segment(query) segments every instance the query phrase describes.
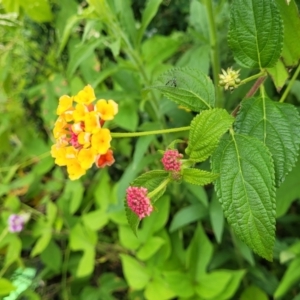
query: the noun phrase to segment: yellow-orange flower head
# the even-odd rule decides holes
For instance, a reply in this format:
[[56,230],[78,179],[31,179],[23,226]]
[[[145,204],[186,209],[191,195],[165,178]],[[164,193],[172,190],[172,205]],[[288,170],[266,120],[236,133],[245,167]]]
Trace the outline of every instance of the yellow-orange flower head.
[[86,171],[95,164],[98,167],[110,166],[114,161],[111,148],[110,150],[111,135],[109,129],[103,127],[105,122],[114,118],[118,111],[118,105],[112,100],[108,100],[101,99],[96,102],[96,106],[92,103],[96,98],[93,88],[89,84],[80,91],[74,96],[63,95],[59,99],[59,103],[56,111],[58,116],[53,131],[56,142],[51,148],[51,154],[55,159],[55,163],[60,166],[66,166],[70,180],[76,180],[86,173]]

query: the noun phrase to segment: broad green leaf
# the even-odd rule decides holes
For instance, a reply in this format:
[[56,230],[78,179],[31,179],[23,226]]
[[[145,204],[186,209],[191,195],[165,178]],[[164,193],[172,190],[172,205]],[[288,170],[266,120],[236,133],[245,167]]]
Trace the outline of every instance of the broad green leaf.
[[241,283],[241,281],[245,274],[245,272],[244,270],[234,271],[230,270],[226,270],[227,273],[231,273],[232,277],[228,284],[226,286],[221,295],[218,296],[210,300],[221,300],[236,299],[233,297],[234,295],[238,289]]
[[201,297],[199,298],[210,299],[217,297],[219,299],[223,291],[229,283],[232,277],[231,273],[221,270],[219,271],[215,271],[211,273],[201,276],[198,283],[196,287],[196,293]]
[[210,220],[215,237],[218,243],[220,244],[222,240],[222,236],[224,228],[224,217],[223,213],[222,208],[217,198],[215,192],[210,203],[209,212]]
[[300,142],[300,120],[299,113],[293,105],[275,102],[265,97],[257,97],[255,98],[247,99],[242,102],[240,111],[236,119],[235,127],[237,132],[243,134],[247,134],[255,137],[262,141],[269,149],[273,157],[275,170],[275,175],[276,185],[279,186],[284,179],[287,173],[291,171],[297,160]]
[[288,267],[282,279],[281,280],[279,285],[276,290],[274,294],[275,299],[283,297],[291,288],[294,285],[300,280],[300,271],[299,273],[300,265],[300,257],[298,257],[292,261]]
[[15,235],[14,235],[10,241],[9,242],[6,253],[5,260],[5,267],[7,267],[11,265],[14,262],[19,259],[21,253],[22,247],[22,243],[19,237]]
[[49,228],[45,228],[42,235],[40,236],[31,252],[30,256],[33,257],[43,252],[46,247],[47,247],[52,237],[51,227]]
[[14,12],[18,14],[19,12],[20,3],[18,2],[21,0],[2,0],[1,2],[6,12],[10,13]]
[[84,190],[83,186],[81,182],[77,180],[78,181],[67,181],[63,195],[63,197],[67,200],[65,201],[69,201],[69,210],[71,214],[73,214],[77,211],[81,204],[83,196]]
[[86,227],[89,227],[91,230],[96,231],[104,227],[108,222],[108,215],[105,211],[98,209],[99,210],[95,210],[83,215],[82,218],[82,220]]
[[54,222],[57,215],[57,208],[56,204],[55,204],[49,199],[48,198],[47,207],[47,219],[50,225],[52,225]]
[[191,297],[194,293],[194,285],[192,280],[187,276],[186,272],[174,271],[168,271],[163,273],[165,279],[168,284],[171,288],[178,296],[186,298]]
[[282,57],[284,62],[286,66],[293,66],[297,65],[300,58],[300,50],[299,46],[300,34],[299,29],[300,25],[300,21],[298,9],[295,0],[290,1],[289,5],[286,4],[287,1],[275,0],[279,8],[281,16],[283,21],[284,29],[284,33],[283,46]]
[[198,225],[190,244],[187,249],[186,256],[186,267],[189,271],[190,275],[192,276],[193,280],[198,282],[199,280],[206,272],[207,267],[211,259],[213,252],[213,247],[211,243],[207,237],[201,225]]
[[190,68],[174,68],[164,73],[155,81],[153,86],[149,88],[158,90],[163,93],[166,97],[180,105],[186,108],[196,112],[214,107],[215,103],[215,93],[213,84],[210,78],[206,75],[198,70]]
[[37,22],[48,22],[52,20],[53,16],[51,10],[51,8],[47,0],[23,0],[19,2],[21,3],[20,4],[24,9],[26,13],[32,19]]
[[140,44],[140,40],[141,41],[145,31],[147,27],[153,18],[155,16],[162,1],[163,0],[149,0],[146,2],[146,6],[142,14],[142,18],[141,25],[138,31],[138,40],[137,44]]
[[136,236],[128,225],[123,225],[119,226],[118,225],[119,240],[122,246],[128,249],[132,250],[136,250],[140,246],[141,242]]
[[170,225],[170,230],[168,231],[173,232],[193,222],[198,221],[202,219],[207,216],[207,208],[206,208],[200,203],[198,204],[194,204],[183,208],[177,212],[174,216]]
[[4,296],[9,294],[12,291],[16,289],[16,287],[8,280],[4,278],[0,278],[0,296]]
[[299,156],[296,165],[292,170],[287,176],[285,180],[277,190],[276,195],[276,201],[277,217],[283,216],[288,210],[293,201],[300,198],[300,187],[299,183],[300,173],[300,158]]
[[[148,193],[149,193],[155,189],[167,179],[169,175],[169,173],[165,171],[161,170],[154,170],[143,174],[134,180],[131,184],[131,186],[142,187],[144,187],[148,189]],[[126,199],[125,204],[126,214],[129,225],[135,234],[136,234],[137,229],[140,221],[137,215],[129,209]],[[153,197],[152,196],[151,202],[154,203],[164,194],[166,187],[163,187],[160,192]]]
[[154,236],[153,236],[144,243],[140,248],[137,253],[137,258],[143,261],[147,260],[148,259],[157,252],[160,248],[165,242],[162,238]]
[[83,250],[83,255],[80,260],[79,264],[76,271],[76,277],[83,277],[87,276],[91,274],[94,268],[94,261],[96,253],[95,252],[95,246],[97,242],[97,234],[89,228],[78,223],[71,229],[70,236],[70,246],[71,250],[76,251]]
[[150,276],[146,268],[131,256],[124,254],[120,254],[122,265],[124,275],[131,288],[139,290],[145,288],[145,287],[148,283],[150,279]]
[[183,181],[185,181],[192,184],[197,185],[203,186],[208,184],[212,182],[217,178],[220,176],[217,174],[213,174],[213,173],[198,169],[192,168],[185,168],[184,170],[183,168],[182,177]]
[[199,162],[206,160],[213,152],[216,148],[222,135],[229,129],[234,120],[232,116],[228,114],[226,110],[222,109],[210,109],[202,112],[194,118],[191,123],[191,127],[189,135],[189,143],[185,153],[191,157],[189,158]]
[[43,252],[42,252],[40,256],[43,263],[50,269],[54,271],[59,272],[62,264],[62,249],[58,247],[58,246],[54,240],[51,240],[48,245]]
[[229,44],[236,60],[242,66],[250,68],[265,68],[274,66],[279,58],[282,50],[283,42],[283,25],[279,11],[275,2],[273,1],[251,0],[238,0],[233,2],[231,8],[230,25],[228,37]]
[[246,261],[248,261],[251,266],[253,266],[255,265],[255,261],[254,259],[252,250],[243,242],[239,239],[234,236],[231,238],[235,239],[234,243],[236,247]]
[[271,68],[267,68],[267,72],[269,73],[278,92],[281,90],[289,76],[289,74],[282,61],[280,60],[278,60],[276,64],[276,65]]
[[131,7],[131,0],[124,0],[120,1],[120,22],[122,26],[125,30],[133,45],[136,40],[137,36],[137,31],[135,21],[136,23],[134,16],[133,11]]
[[228,221],[239,238],[243,241],[258,254],[268,260],[272,261],[275,236],[275,217],[276,211],[274,173],[274,168],[272,158],[266,146],[260,141],[253,137],[243,135],[235,134],[222,139],[217,149],[212,157],[212,168],[213,172],[219,173],[220,177],[215,181],[215,188],[217,193],[225,215]]
[[267,294],[262,290],[258,287],[254,285],[250,285],[252,286],[247,287],[243,292],[241,296],[240,300],[254,300],[252,299],[259,300],[268,300],[269,298]]
[[95,49],[96,48],[104,42],[101,38],[95,39],[97,40],[92,39],[87,43],[81,45],[75,48],[71,55],[70,59],[69,59],[67,68],[66,73],[68,78],[71,79],[79,65],[84,62],[85,59],[92,55]]
[[173,291],[165,281],[164,277],[160,274],[155,273],[155,277],[150,280],[145,289],[145,295],[146,299],[151,300],[156,300],[158,299],[163,300],[174,299],[175,294]]

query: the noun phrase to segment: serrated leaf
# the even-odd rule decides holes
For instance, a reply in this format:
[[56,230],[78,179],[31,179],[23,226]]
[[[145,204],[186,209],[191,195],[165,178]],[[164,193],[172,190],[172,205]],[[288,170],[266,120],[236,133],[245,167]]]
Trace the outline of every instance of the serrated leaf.
[[256,138],[239,134],[235,134],[222,139],[217,149],[212,157],[212,171],[221,175],[215,182],[215,188],[222,206],[225,215],[228,221],[239,238],[255,251],[259,255],[271,261],[273,257],[273,249],[275,237],[275,222],[276,208],[274,178],[274,168],[271,155],[266,146]]
[[174,68],[164,73],[154,82],[154,86],[150,87],[150,88],[159,90],[161,92],[169,99],[184,107],[189,109],[193,111],[198,111],[212,108],[215,104],[215,93],[213,84],[210,78],[205,74],[198,70],[190,68]]
[[190,156],[190,158],[198,162],[206,160],[213,152],[217,146],[221,137],[230,127],[234,120],[232,116],[228,114],[226,110],[222,109],[210,109],[212,110],[207,110],[196,116],[191,123],[191,127],[189,135],[189,143],[186,149],[186,154]]
[[[162,182],[168,178],[169,174],[168,172],[161,170],[154,170],[143,174],[134,180],[131,184],[131,186],[142,187],[143,187],[147,188],[148,192],[149,193],[159,186]],[[138,217],[128,206],[126,199],[125,200],[125,207],[127,219],[130,227],[133,231],[135,235],[140,221]],[[164,187],[164,188],[160,190],[161,191],[151,198],[151,203],[153,204],[154,203],[164,194],[166,187]]]
[[183,177],[182,179],[187,182],[192,184],[197,185],[203,186],[208,184],[214,181],[219,175],[213,173],[198,169],[192,168],[184,168],[183,171],[182,175]]
[[232,2],[228,40],[229,44],[236,60],[242,66],[250,68],[264,68],[274,66],[279,58],[282,50],[283,42],[283,23],[275,1],[255,0],[237,0]]
[[275,0],[279,8],[281,16],[283,21],[284,27],[284,33],[283,46],[282,57],[284,62],[286,66],[292,66],[297,65],[300,58],[300,49],[299,45],[300,35],[299,29],[300,25],[300,21],[298,9],[296,4],[294,0],[290,1],[289,5],[286,5],[285,1],[279,0]]
[[265,97],[258,97],[256,98],[247,99],[242,102],[240,111],[236,119],[235,127],[237,132],[243,134],[248,134],[257,138],[263,142],[269,149],[273,157],[275,169],[275,173],[276,185],[279,186],[284,179],[286,174],[291,171],[297,160],[300,142],[300,120],[299,113],[293,105],[275,102]]

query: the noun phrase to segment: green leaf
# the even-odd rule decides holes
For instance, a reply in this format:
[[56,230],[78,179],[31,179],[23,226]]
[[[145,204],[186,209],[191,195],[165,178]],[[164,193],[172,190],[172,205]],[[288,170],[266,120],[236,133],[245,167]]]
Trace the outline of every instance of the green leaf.
[[97,242],[97,234],[89,228],[78,223],[71,229],[70,236],[70,246],[71,250],[76,251],[81,250],[83,251],[83,255],[80,260],[76,273],[76,277],[84,277],[89,275],[93,272],[94,266],[95,254],[96,256],[95,250],[95,246]]
[[125,254],[120,254],[122,265],[124,275],[131,288],[139,290],[143,289],[148,283],[150,279],[150,277],[147,271],[147,269],[136,260],[130,256]]
[[48,245],[45,249],[41,254],[41,259],[46,266],[51,270],[58,272],[59,272],[62,264],[62,251],[58,246],[55,241],[51,240]]
[[84,190],[83,186],[81,182],[77,180],[78,181],[67,181],[63,195],[63,197],[67,200],[65,201],[69,201],[69,210],[71,214],[73,214],[77,211],[81,204],[83,196]]
[[164,272],[163,274],[166,281],[171,288],[178,296],[186,298],[191,297],[194,293],[194,286],[192,281],[187,275],[185,272],[175,271],[170,271],[168,272]]
[[243,292],[241,296],[240,300],[254,300],[252,299],[259,300],[268,300],[269,298],[267,294],[262,290],[258,287],[254,285],[250,285],[252,286],[247,287]]
[[258,254],[268,260],[272,261],[275,236],[275,217],[276,209],[274,179],[274,168],[271,156],[266,146],[254,137],[236,134],[222,139],[217,149],[212,157],[212,168],[214,172],[220,173],[220,177],[215,181],[215,188],[223,209],[225,215],[228,221],[239,238],[243,241]]
[[275,299],[282,297],[290,290],[292,286],[298,282],[299,282],[300,278],[300,271],[299,273],[300,265],[300,257],[298,257],[292,261],[288,267],[282,279],[281,280],[279,285],[276,290],[274,294]]
[[[159,186],[162,182],[168,178],[169,174],[168,172],[161,170],[154,170],[143,174],[134,180],[131,184],[131,186],[142,187],[144,187],[148,189],[148,193],[149,193]],[[133,231],[135,235],[140,221],[137,215],[130,209],[129,208],[126,199],[125,200],[125,204],[126,214],[129,225]],[[154,203],[162,196],[165,191],[166,187],[165,187],[157,194],[153,197],[152,196],[151,202]]]
[[16,287],[8,280],[4,278],[0,278],[0,296],[4,296],[9,294],[12,291],[16,289]]
[[201,225],[198,225],[191,242],[187,249],[186,256],[186,267],[189,271],[190,275],[192,276],[193,280],[198,282],[199,280],[206,272],[207,267],[211,259],[213,252],[213,247],[211,243],[207,237]]
[[213,109],[204,111],[200,114],[195,117],[191,123],[191,127],[189,135],[189,143],[185,153],[191,157],[189,158],[199,162],[206,160],[213,152],[217,146],[221,137],[230,127],[234,120],[232,116],[228,114],[226,110],[216,108],[218,109]]
[[48,22],[52,20],[53,16],[51,10],[51,8],[47,0],[23,0],[19,2],[21,3],[20,4],[24,9],[26,13],[32,19],[37,22]]
[[264,68],[274,66],[279,58],[282,50],[283,42],[283,23],[275,1],[247,0],[238,0],[233,2],[231,8],[230,25],[228,37],[228,41],[237,62],[244,67],[253,68]]
[[210,220],[215,237],[218,243],[220,244],[222,240],[222,236],[224,228],[224,217],[223,213],[222,208],[217,198],[215,192],[212,199],[212,200],[210,204],[209,212]]
[[34,247],[31,252],[30,256],[33,257],[43,252],[44,250],[48,245],[52,237],[51,227],[44,229],[42,234],[37,241]]
[[281,90],[289,76],[289,74],[282,61],[280,60],[278,60],[275,66],[271,68],[267,68],[267,72],[269,73],[278,92]]
[[15,235],[14,235],[10,241],[9,242],[8,247],[6,252],[5,261],[5,267],[7,267],[20,258],[20,256],[22,248],[22,243],[19,237]]
[[95,231],[96,231],[104,227],[108,222],[108,215],[105,211],[98,209],[100,210],[95,210],[83,215],[82,218],[83,223],[92,230]]
[[141,25],[138,31],[138,43],[136,44],[139,44],[142,39],[142,38],[147,27],[153,18],[155,16],[162,1],[163,0],[148,0],[146,4],[146,6],[142,14],[142,18]]
[[175,294],[174,293],[165,281],[165,280],[161,274],[156,273],[154,277],[150,280],[145,289],[145,298],[151,300],[156,300],[158,299],[163,300],[174,299]]
[[226,286],[221,295],[210,300],[223,300],[234,299],[234,297],[233,297],[240,285],[241,281],[245,274],[245,271],[243,270],[236,271],[226,270],[226,272],[231,273],[232,277],[228,284]]
[[297,65],[300,58],[300,50],[299,46],[300,34],[299,29],[300,25],[300,21],[298,9],[295,0],[290,1],[289,5],[286,4],[287,1],[275,0],[279,8],[281,16],[283,21],[284,29],[284,33],[283,46],[282,57],[284,62],[286,66],[293,66]]
[[9,13],[14,12],[19,13],[19,7],[20,5],[19,0],[2,0],[1,2],[4,7],[5,11]]
[[157,252],[165,242],[162,238],[153,236],[145,242],[138,251],[137,254],[137,258],[143,261],[147,260]]
[[197,185],[203,186],[208,184],[212,182],[217,178],[220,176],[217,174],[213,174],[213,173],[198,169],[192,168],[185,168],[184,170],[183,168],[182,177],[183,181],[185,181],[192,184]]
[[296,165],[292,170],[287,176],[285,180],[277,190],[276,195],[276,201],[277,217],[283,216],[288,210],[293,201],[300,198],[300,187],[299,183],[300,173],[300,158],[299,156]]
[[240,111],[236,119],[235,127],[237,132],[243,134],[248,134],[257,138],[263,142],[269,149],[273,157],[275,169],[275,175],[276,185],[279,186],[284,179],[286,174],[291,171],[292,167],[294,166],[298,156],[300,141],[300,120],[299,113],[293,105],[275,102],[265,97],[257,97],[255,98],[247,99],[242,102]]
[[54,222],[57,215],[57,208],[56,204],[55,204],[50,200],[48,200],[47,205],[47,218],[50,225],[52,225]]
[[215,106],[215,93],[213,84],[210,78],[206,75],[198,70],[190,68],[174,68],[164,73],[154,82],[154,86],[150,87],[150,88],[159,90],[161,92],[168,98],[178,104],[193,111],[199,112],[201,110],[209,109]]
[[199,282],[196,287],[196,292],[200,298],[209,299],[214,298],[218,296],[218,300],[220,297],[223,291],[229,283],[232,277],[231,273],[225,271],[225,270],[223,271],[215,271],[211,273],[201,276]]
[[194,204],[183,208],[176,213],[173,218],[170,227],[169,232],[173,232],[193,222],[198,221],[202,219],[207,216],[207,208],[206,208],[200,203],[198,204]]

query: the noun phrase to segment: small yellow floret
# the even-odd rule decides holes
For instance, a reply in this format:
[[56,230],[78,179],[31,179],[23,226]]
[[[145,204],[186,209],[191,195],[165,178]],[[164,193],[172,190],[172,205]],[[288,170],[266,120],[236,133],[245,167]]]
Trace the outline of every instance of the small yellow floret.
[[82,168],[78,160],[76,159],[70,159],[69,161],[68,159],[67,170],[70,180],[75,180],[79,178],[85,174],[86,172],[86,170]]
[[92,167],[92,166],[95,161],[97,155],[95,150],[91,148],[87,149],[81,149],[78,154],[78,160],[82,168],[86,170]]
[[101,127],[99,117],[97,113],[98,112],[92,111],[88,113],[87,113],[85,117],[84,123],[85,125],[85,131],[91,133],[95,133],[99,131]]
[[59,138],[67,133],[68,132],[64,129],[67,127],[67,123],[63,117],[59,116],[55,123],[53,130],[53,134],[55,139],[59,139]]
[[59,104],[56,111],[57,115],[60,115],[65,112],[69,109],[72,108],[73,98],[66,95],[64,95],[59,98]]
[[88,148],[90,145],[90,138],[91,134],[87,132],[82,132],[78,134],[78,139],[79,145],[80,143],[83,147],[84,148]]
[[68,159],[72,159],[76,158],[78,152],[77,148],[76,150],[73,146],[69,146],[65,148],[66,150],[66,158]]
[[77,95],[74,97],[74,101],[76,101],[78,103],[86,104],[90,104],[92,102],[96,99],[94,91],[90,84],[86,86],[82,89],[84,90],[79,91]]
[[103,99],[101,99],[97,101],[96,106],[96,110],[100,115],[101,119],[106,121],[108,120],[112,120],[114,117],[118,112],[118,104],[112,100],[109,100],[107,101]]
[[81,103],[77,104],[74,111],[73,112],[73,117],[75,122],[77,122],[84,121],[85,117],[85,116],[88,112],[88,110],[86,106],[87,105],[85,105]]
[[91,139],[92,148],[96,150],[97,154],[105,154],[108,150],[110,147],[110,142],[112,138],[111,139],[110,131],[106,128],[102,129],[100,129],[100,131],[94,134]]
[[65,147],[61,147],[56,144],[53,144],[51,148],[51,155],[54,159],[55,157],[55,163],[60,166],[65,166],[67,164],[66,153],[66,149]]

